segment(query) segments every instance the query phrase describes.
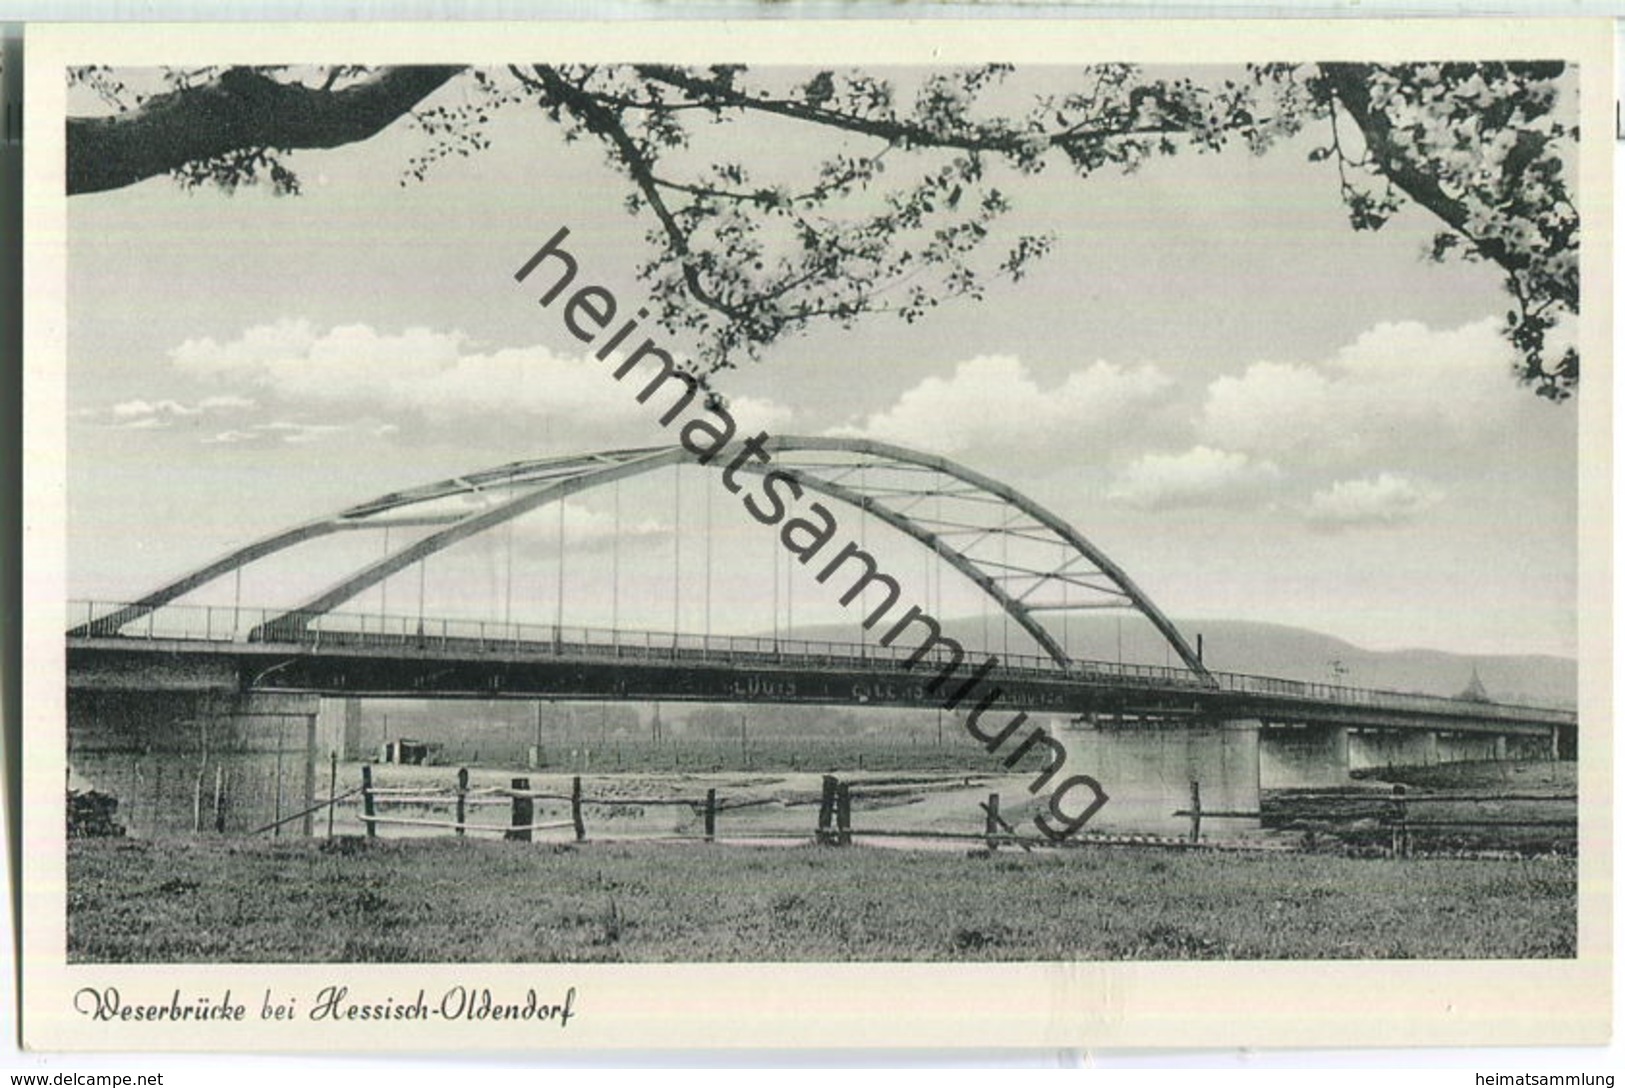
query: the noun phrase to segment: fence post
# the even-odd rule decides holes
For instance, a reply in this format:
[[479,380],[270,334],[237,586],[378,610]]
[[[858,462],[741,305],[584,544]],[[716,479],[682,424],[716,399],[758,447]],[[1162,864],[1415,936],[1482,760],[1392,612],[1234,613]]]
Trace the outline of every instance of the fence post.
[[213,820],[215,833],[223,833],[225,829],[224,794],[224,765],[217,762],[216,767],[215,786],[213,802]]
[[[534,821],[534,800],[528,796],[522,796],[517,793],[512,797],[511,826],[504,834],[505,840],[528,842],[532,839],[531,825]],[[515,791],[530,791],[530,782],[528,778],[518,777],[512,779],[511,788]]]
[[330,781],[329,800],[327,808],[327,832],[326,836],[329,841],[333,838],[335,813],[337,797],[336,786],[338,753],[334,749],[330,754]]
[[998,845],[997,835],[999,831],[999,793],[990,793],[984,807],[985,815],[985,827],[986,845],[990,852],[997,849]]
[[362,771],[362,792],[363,816],[367,838],[375,838],[377,833],[376,824],[373,819],[375,815],[375,802],[372,790],[372,768],[370,764],[363,764]]
[[283,795],[284,750],[285,744],[285,721],[279,717],[278,722],[277,746],[275,771],[274,820],[276,821],[272,831],[273,837],[280,837]]
[[582,781],[580,776],[574,776],[572,780],[571,807],[571,815],[574,828],[576,842],[584,841],[586,837],[582,807]]
[[457,827],[455,832],[458,837],[465,837],[466,805],[466,795],[469,779],[469,773],[467,768],[460,768],[457,777],[456,820]]
[[837,827],[837,845],[848,847],[851,843],[851,808],[850,787],[849,783],[841,782],[837,788],[836,823]]
[[1188,836],[1192,844],[1199,842],[1201,826],[1201,803],[1199,781],[1191,780],[1190,787],[1191,830]]
[[838,780],[834,776],[826,775],[822,779],[822,790],[820,802],[816,840],[820,844],[830,844],[830,829],[832,825]]
[[313,838],[316,800],[317,762],[317,714],[305,714],[305,753],[303,773],[303,801],[304,815],[301,820],[301,834],[307,839]]
[[716,790],[714,787],[707,790],[704,813],[704,836],[706,842],[713,842],[715,837],[716,809]]
[[1406,809],[1404,798],[1406,787],[1402,784],[1394,784],[1393,789],[1393,820],[1391,852],[1394,857],[1408,857],[1410,853],[1410,845]]

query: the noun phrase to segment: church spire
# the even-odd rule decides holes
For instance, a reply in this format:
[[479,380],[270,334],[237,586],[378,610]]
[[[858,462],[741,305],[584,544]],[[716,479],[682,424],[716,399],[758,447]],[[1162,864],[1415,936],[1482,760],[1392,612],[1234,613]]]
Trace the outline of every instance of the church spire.
[[1470,681],[1466,688],[1456,697],[1461,700],[1486,703],[1492,702],[1483,684],[1475,662]]

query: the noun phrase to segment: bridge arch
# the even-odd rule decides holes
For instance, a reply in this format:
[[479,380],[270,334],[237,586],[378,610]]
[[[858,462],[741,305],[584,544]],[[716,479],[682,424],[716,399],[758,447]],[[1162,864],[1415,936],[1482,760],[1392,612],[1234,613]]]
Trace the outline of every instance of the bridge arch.
[[[1046,613],[1102,608],[1130,608],[1144,616],[1188,669],[1205,677],[1208,671],[1176,627],[1119,565],[1063,519],[1017,489],[949,459],[887,443],[857,438],[776,436],[761,446],[771,460],[737,465],[740,473],[783,473],[807,489],[871,514],[924,546],[988,596],[1063,668],[1073,661],[1041,617]],[[232,551],[114,611],[70,630],[72,636],[108,635],[216,579],[283,550],[333,533],[406,527],[430,529],[423,537],[347,574],[303,602],[254,628],[251,639],[298,634],[311,622],[395,574],[451,546],[572,495],[676,464],[700,464],[681,445],[625,449],[517,462],[383,495],[272,534]],[[1004,550],[1011,540],[1040,551],[1055,548],[1055,562],[1009,562]],[[719,471],[734,462],[737,445],[725,450],[705,466]],[[484,498],[483,507],[445,509],[449,499]]]

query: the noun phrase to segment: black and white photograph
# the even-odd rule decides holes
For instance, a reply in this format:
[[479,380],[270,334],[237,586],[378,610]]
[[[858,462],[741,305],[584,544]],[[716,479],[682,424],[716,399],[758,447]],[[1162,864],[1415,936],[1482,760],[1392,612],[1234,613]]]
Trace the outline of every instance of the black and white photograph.
[[[1054,1043],[1579,1043],[1609,1036],[1609,250],[1610,32],[1605,24],[1093,25],[1088,23],[905,21],[367,31],[48,28],[29,56],[29,452],[25,1032],[70,1048],[563,1047],[684,1038],[708,1045]],[[1255,1012],[1220,1016],[1209,1002],[1231,987]]]

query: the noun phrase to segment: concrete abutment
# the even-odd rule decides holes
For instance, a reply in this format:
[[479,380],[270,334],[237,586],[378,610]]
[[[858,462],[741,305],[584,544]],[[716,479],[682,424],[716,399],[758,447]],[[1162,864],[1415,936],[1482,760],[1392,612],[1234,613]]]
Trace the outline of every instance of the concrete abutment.
[[[120,802],[114,818],[131,836],[148,837],[204,831],[248,832],[315,804],[319,766],[332,750],[318,729],[322,699],[315,695],[192,691],[70,690],[67,699],[69,788],[110,794]],[[310,833],[311,816],[284,825],[282,834]]]

